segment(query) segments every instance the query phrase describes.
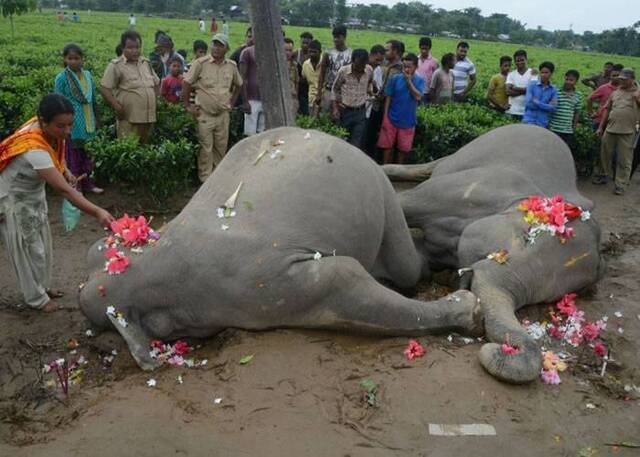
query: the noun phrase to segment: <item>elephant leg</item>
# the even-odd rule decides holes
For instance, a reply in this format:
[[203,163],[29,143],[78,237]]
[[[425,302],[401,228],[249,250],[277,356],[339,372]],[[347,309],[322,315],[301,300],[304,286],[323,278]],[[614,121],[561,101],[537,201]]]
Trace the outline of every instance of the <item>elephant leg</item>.
[[429,179],[435,168],[444,158],[441,158],[425,164],[400,165],[396,164],[389,164],[382,167],[389,180],[394,181],[400,181],[421,182]]
[[288,325],[312,328],[321,328],[354,331],[383,335],[417,335],[455,331],[471,334],[479,334],[482,330],[482,319],[480,307],[475,296],[470,291],[460,291],[436,301],[424,302],[407,298],[381,285],[353,257],[325,257],[318,261],[307,261],[294,264],[290,273],[293,277],[291,283],[306,286],[304,291],[310,305],[292,317]]

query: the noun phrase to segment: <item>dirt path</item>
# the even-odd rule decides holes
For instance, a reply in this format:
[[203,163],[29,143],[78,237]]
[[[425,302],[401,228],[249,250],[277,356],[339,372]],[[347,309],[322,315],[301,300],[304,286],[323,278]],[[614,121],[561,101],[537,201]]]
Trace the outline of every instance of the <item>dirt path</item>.
[[[640,288],[640,179],[636,178],[626,197],[613,197],[610,190],[583,183],[580,190],[598,203],[595,213],[603,229],[603,241],[615,240],[605,243],[610,259],[608,272],[592,295],[580,297],[578,303],[589,317],[611,316],[607,338],[614,360],[603,380],[597,375],[598,367],[571,366],[559,387],[540,384],[512,386],[499,383],[485,373],[475,359],[480,343],[464,344],[460,338],[432,337],[418,339],[427,349],[426,356],[409,363],[402,354],[407,338],[378,339],[302,331],[277,331],[262,333],[228,331],[214,340],[200,342],[194,355],[209,362],[203,369],[164,368],[150,375],[139,371],[118,338],[87,338],[85,320],[75,305],[75,290],[85,275],[84,256],[87,249],[101,234],[95,223],[83,216],[82,225],[71,235],[63,235],[59,217],[60,200],[52,198],[51,215],[55,244],[55,286],[65,291],[68,310],[46,315],[16,307],[21,300],[5,259],[0,265],[0,455],[25,456],[257,456],[497,456],[571,456],[638,455],[638,449],[605,446],[605,442],[640,441],[640,403],[636,392],[625,392],[624,386],[639,386]],[[68,399],[44,385],[41,365],[65,353],[66,342],[73,337],[79,341],[78,353],[89,359],[81,384],[72,388]],[[486,423],[494,426],[498,435],[477,437],[438,437],[429,435],[429,423],[459,424]],[[368,378],[378,385],[376,408],[365,406],[361,382]],[[421,297],[443,294],[442,286],[423,285]],[[544,314],[544,306],[530,307],[522,314],[536,320]],[[111,366],[103,360],[113,348],[118,352]],[[254,353],[251,363],[239,365],[240,357]],[[113,192],[101,198],[103,204],[115,200]],[[145,384],[151,376],[158,382],[154,389]],[[613,312],[620,311],[623,317],[615,320]]]

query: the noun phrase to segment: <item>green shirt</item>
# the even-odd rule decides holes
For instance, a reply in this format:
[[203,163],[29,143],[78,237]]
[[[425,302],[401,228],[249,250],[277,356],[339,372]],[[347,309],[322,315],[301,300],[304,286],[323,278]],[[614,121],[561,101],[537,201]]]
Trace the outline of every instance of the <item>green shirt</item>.
[[550,116],[549,129],[558,133],[574,133],[573,123],[574,115],[581,110],[582,100],[582,95],[576,91],[569,93],[562,89],[558,91],[558,102],[556,111]]

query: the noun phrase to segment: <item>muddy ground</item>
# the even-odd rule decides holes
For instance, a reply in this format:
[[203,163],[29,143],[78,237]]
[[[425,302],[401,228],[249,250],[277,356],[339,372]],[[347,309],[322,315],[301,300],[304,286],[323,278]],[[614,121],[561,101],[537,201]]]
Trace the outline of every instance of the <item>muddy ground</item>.
[[[639,354],[640,322],[640,180],[637,176],[625,197],[612,196],[611,189],[580,183],[581,191],[597,203],[595,214],[603,229],[603,248],[610,263],[606,275],[593,291],[583,293],[577,302],[590,318],[611,316],[606,338],[614,359],[601,379],[599,362],[587,356],[571,364],[558,387],[535,382],[525,386],[505,385],[486,374],[476,360],[480,342],[466,343],[457,337],[419,337],[427,351],[426,356],[408,363],[403,354],[407,338],[367,338],[320,332],[287,330],[258,333],[229,330],[213,340],[193,341],[196,357],[209,360],[202,369],[165,367],[151,375],[140,371],[117,336],[86,337],[87,322],[75,304],[77,288],[86,276],[84,257],[87,249],[102,233],[95,222],[84,216],[76,232],[64,235],[60,219],[60,199],[51,197],[50,210],[55,252],[54,286],[64,291],[66,310],[47,315],[19,306],[21,299],[1,246],[0,285],[0,455],[25,456],[297,456],[636,456],[640,450],[608,444],[640,441],[640,402],[633,386],[640,386]],[[43,363],[65,355],[70,359],[84,354],[88,361],[78,385],[71,387],[68,397],[51,385],[52,375],[42,375]],[[429,424],[457,424],[486,423],[495,426],[496,436],[442,437],[429,435]],[[145,208],[133,204],[134,198],[114,189],[95,200],[115,212],[138,213]],[[364,402],[362,381],[370,379],[378,385],[375,408]],[[446,284],[421,284],[419,296],[424,299],[446,293]],[[520,315],[535,320],[544,318],[545,305],[528,307]],[[75,356],[66,347],[71,338],[80,342]],[[154,228],[173,215],[155,214]],[[182,194],[172,205],[178,209],[189,197]],[[110,365],[104,358],[114,349],[118,352]],[[239,365],[240,358],[255,354],[249,364]],[[154,389],[146,385],[151,376],[158,382]],[[621,311],[623,318],[615,318],[613,312]]]

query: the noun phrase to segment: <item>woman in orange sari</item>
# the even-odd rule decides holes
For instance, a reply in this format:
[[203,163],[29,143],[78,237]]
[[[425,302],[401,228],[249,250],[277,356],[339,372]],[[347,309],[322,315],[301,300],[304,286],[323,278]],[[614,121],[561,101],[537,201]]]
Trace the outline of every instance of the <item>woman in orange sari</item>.
[[52,300],[54,294],[50,290],[52,262],[52,245],[47,213],[45,187],[47,183],[80,210],[95,217],[106,228],[113,219],[109,212],[93,204],[74,189],[77,179],[64,166],[65,139],[69,134],[73,123],[74,109],[70,101],[61,95],[51,94],[44,97],[40,103],[37,117],[30,120],[9,137],[0,143],[0,238],[4,243],[27,306],[50,312],[61,308]]

